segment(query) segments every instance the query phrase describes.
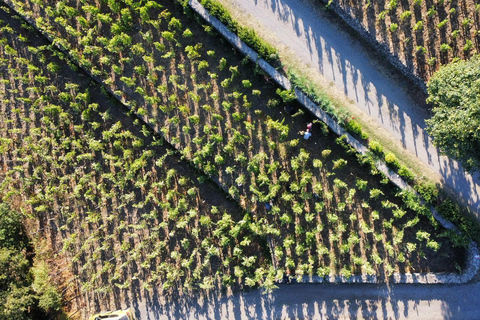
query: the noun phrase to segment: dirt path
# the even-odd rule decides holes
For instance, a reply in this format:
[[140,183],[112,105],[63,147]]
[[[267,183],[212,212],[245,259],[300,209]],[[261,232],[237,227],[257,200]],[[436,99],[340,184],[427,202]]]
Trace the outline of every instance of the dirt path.
[[473,176],[465,173],[458,163],[438,154],[437,150],[432,144],[430,138],[424,130],[425,126],[424,119],[428,117],[428,111],[424,102],[425,97],[402,79],[390,65],[380,62],[357,38],[344,31],[344,27],[328,18],[329,12],[321,9],[322,5],[318,2],[314,3],[310,0],[220,0],[251,25],[261,28],[260,33],[267,31],[267,37],[278,47],[287,47],[308,69],[321,74],[326,82],[331,82],[333,86],[354,102],[355,106],[373,120],[374,124],[394,137],[407,150],[441,177],[442,181],[477,212],[477,218],[480,211],[480,182],[478,173]]
[[259,290],[227,297],[210,296],[187,299],[173,299],[156,303],[140,302],[137,309],[141,319],[252,319],[404,319],[437,319],[478,319],[480,312],[480,283],[458,286],[432,285],[397,285],[389,287],[385,285],[282,285],[273,294],[263,295]]

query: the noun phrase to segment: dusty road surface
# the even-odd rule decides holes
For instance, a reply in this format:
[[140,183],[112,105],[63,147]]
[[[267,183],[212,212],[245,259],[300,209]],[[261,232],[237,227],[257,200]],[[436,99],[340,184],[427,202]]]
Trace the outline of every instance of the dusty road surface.
[[480,213],[480,181],[478,172],[473,176],[465,173],[458,163],[438,154],[437,149],[433,146],[430,138],[424,130],[425,126],[424,119],[428,118],[428,111],[425,106],[424,97],[402,81],[403,77],[397,76],[394,68],[387,64],[379,62],[369,49],[345,30],[345,26],[327,16],[334,14],[323,8],[321,1],[303,0],[220,0],[252,25],[260,27],[270,40],[274,39],[274,45],[286,47],[306,66],[321,73],[326,80],[334,83],[337,89],[342,92],[381,127],[387,131],[406,149],[440,176],[444,183],[476,211]]
[[191,297],[187,299],[179,298],[166,299],[153,296],[151,301],[141,301],[136,309],[141,320],[172,319],[296,319],[411,319],[434,320],[445,319],[476,320],[480,319],[480,284],[469,284],[458,286],[434,285],[396,285],[389,287],[385,285],[360,285],[291,284],[282,286],[271,294],[262,294],[259,290],[227,296]]

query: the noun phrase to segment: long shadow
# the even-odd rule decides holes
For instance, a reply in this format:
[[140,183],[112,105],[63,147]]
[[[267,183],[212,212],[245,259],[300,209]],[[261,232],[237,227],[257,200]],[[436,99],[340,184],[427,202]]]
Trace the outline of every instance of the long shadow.
[[320,284],[281,284],[278,289],[269,294],[264,294],[259,290],[240,292],[227,295],[219,292],[212,292],[205,296],[177,297],[142,305],[137,310],[142,319],[275,319],[461,319],[477,319],[480,311],[480,297],[475,293],[480,288],[480,284],[471,284],[459,286],[439,285],[364,285],[346,284],[342,285]]

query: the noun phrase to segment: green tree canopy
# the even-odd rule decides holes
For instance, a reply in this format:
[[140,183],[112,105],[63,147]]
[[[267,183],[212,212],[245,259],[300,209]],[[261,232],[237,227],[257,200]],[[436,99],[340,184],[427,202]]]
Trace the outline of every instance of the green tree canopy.
[[14,248],[19,250],[26,249],[29,244],[29,240],[24,231],[23,227],[21,223],[21,217],[18,213],[13,211],[6,204],[2,203],[0,205],[0,247],[10,248]]
[[33,319],[47,319],[60,309],[61,305],[61,297],[52,283],[48,273],[48,265],[42,261],[38,261],[32,266],[31,251],[31,245],[21,222],[21,216],[7,205],[0,203],[0,319],[22,320]]
[[433,75],[428,84],[428,91],[429,95],[427,102],[433,105],[433,117],[427,120],[427,132],[433,137],[433,141],[443,155],[445,154],[461,162],[467,171],[474,171],[480,169],[480,56],[476,55],[469,60],[456,62],[442,67]]

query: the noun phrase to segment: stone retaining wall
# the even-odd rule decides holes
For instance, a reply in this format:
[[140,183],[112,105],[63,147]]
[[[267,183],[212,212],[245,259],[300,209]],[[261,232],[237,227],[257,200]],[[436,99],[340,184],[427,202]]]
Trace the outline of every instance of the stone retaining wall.
[[[213,26],[219,33],[235,47],[260,67],[277,83],[286,90],[290,90],[292,86],[291,82],[282,73],[278,71],[241,40],[238,36],[229,30],[224,24],[214,17],[196,0],[189,0],[189,6],[207,22]],[[466,264],[465,271],[461,274],[427,273],[423,274],[419,273],[405,274],[394,273],[389,280],[394,283],[465,283],[471,280],[477,272],[480,266],[480,259],[474,258],[480,254],[476,245],[472,240],[467,253]],[[297,88],[294,88],[297,100],[314,115],[319,119],[327,124],[330,129],[340,136],[345,135],[347,142],[361,154],[366,154],[368,148],[350,134],[326,113],[305,94]],[[311,276],[304,276],[301,282],[308,283],[378,283],[377,276],[361,275],[356,275],[348,278],[341,276],[333,276],[321,277],[313,275]],[[378,160],[376,164],[377,169],[387,176],[399,189],[414,191],[405,180],[387,166],[385,162]],[[432,213],[435,219],[444,227],[448,229],[452,229],[458,232],[458,229],[450,222],[441,217],[435,209],[431,207]]]

